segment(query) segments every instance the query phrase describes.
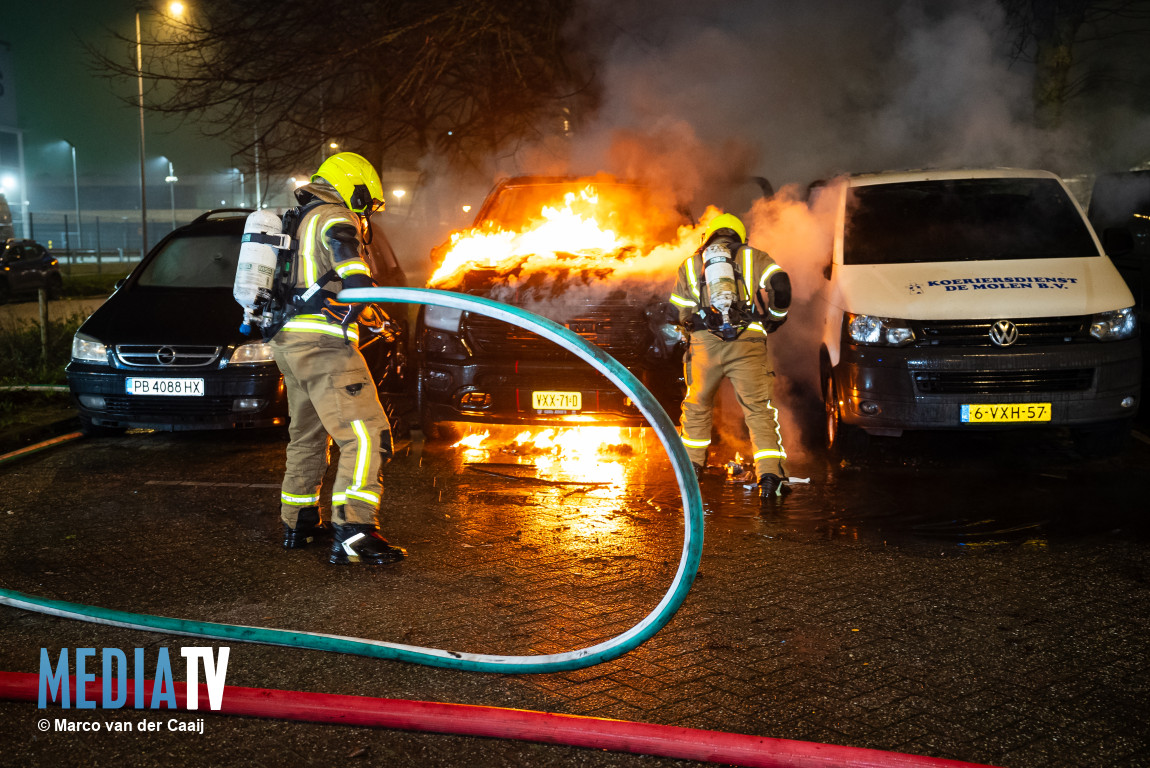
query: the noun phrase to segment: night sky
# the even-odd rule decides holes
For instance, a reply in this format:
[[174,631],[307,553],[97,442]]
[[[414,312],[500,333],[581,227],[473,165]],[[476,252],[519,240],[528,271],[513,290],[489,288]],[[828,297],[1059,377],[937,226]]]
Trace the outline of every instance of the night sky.
[[[876,0],[769,3],[758,0],[723,0],[702,7],[692,0],[582,0],[578,6],[586,28],[617,32],[591,37],[604,90],[600,111],[572,138],[568,161],[573,172],[607,171],[622,132],[629,132],[644,156],[631,161],[662,169],[680,185],[701,167],[725,165],[738,155],[750,158],[744,166],[779,183],[801,183],[835,172],[949,166],[995,166],[1040,167],[1067,175],[1128,168],[1150,162],[1145,138],[1150,127],[1150,99],[1145,88],[1089,91],[1068,108],[1064,123],[1055,131],[1036,131],[1031,118],[1032,68],[1012,58],[1006,19],[997,0]],[[94,74],[83,43],[110,46],[109,28],[134,38],[132,1],[61,0],[48,10],[41,3],[0,1],[0,39],[10,44],[30,182],[45,173],[65,180],[72,171],[64,139],[76,143],[80,176],[138,174],[138,113],[116,97],[134,94],[135,80],[111,82]],[[166,154],[179,174],[222,172],[235,164],[224,142],[199,138],[197,127],[147,114],[149,163]],[[1091,54],[1128,55],[1143,85],[1150,80],[1145,71],[1145,37],[1103,37]],[[551,172],[537,149],[526,144],[512,156],[493,158],[491,172]],[[143,16],[146,40],[162,22],[161,2]],[[132,45],[117,53],[130,63]]]
[[[138,174],[138,110],[120,100],[120,96],[135,94],[136,81],[113,82],[96,74],[84,44],[108,48],[111,29],[134,38],[134,3],[122,1],[58,0],[49,6],[33,2],[0,2],[0,40],[9,43],[12,70],[8,87],[15,87],[20,128],[24,131],[25,160],[30,184],[40,174],[71,177],[71,154],[63,139],[76,145],[78,170],[81,176]],[[230,149],[220,142],[200,138],[195,128],[148,112],[145,118],[149,166],[162,167],[161,154],[172,160],[177,173],[222,171],[230,166]],[[162,23],[158,3],[156,13],[143,12],[142,24],[145,40],[149,36],[148,25]],[[124,47],[123,56],[134,55],[130,47]]]

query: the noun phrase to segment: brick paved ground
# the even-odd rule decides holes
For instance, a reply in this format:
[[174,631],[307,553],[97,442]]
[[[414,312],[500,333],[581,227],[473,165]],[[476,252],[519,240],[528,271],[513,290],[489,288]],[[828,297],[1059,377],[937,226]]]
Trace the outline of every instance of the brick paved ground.
[[[606,717],[899,751],[1009,766],[1150,765],[1147,639],[1150,571],[1141,487],[1150,451],[1138,444],[1115,462],[1080,463],[1065,452],[981,447],[970,461],[930,455],[845,468],[812,461],[796,468],[813,476],[779,511],[763,516],[740,488],[709,482],[704,557],[698,581],[671,624],[639,649],[615,661],[576,672],[521,676],[467,673],[317,652],[233,644],[228,684],[467,703]],[[329,568],[321,551],[280,551],[274,512],[283,443],[260,436],[144,435],[80,442],[0,470],[0,585],[31,594],[161,615],[351,635],[461,651],[516,654],[556,652],[599,642],[632,626],[658,603],[677,566],[683,526],[677,492],[660,455],[635,456],[629,466],[565,479],[625,482],[616,486],[543,485],[481,473],[464,462],[509,460],[420,447],[388,467],[389,535],[410,549],[407,563],[375,572]],[[204,734],[37,734],[35,706],[6,702],[0,705],[0,765],[330,765],[336,762],[423,766],[671,766],[680,761],[484,739],[207,716]],[[41,647],[180,648],[182,638],[98,626],[0,608],[0,670],[35,672]],[[86,717],[138,719],[147,715],[97,711]]]

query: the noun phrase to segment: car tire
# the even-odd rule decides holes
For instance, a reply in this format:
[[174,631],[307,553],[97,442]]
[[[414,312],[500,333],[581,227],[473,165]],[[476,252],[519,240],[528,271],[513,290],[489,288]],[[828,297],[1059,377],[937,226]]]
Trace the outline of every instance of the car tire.
[[829,455],[844,458],[855,457],[865,451],[869,443],[869,436],[863,429],[842,422],[838,392],[838,388],[833,373],[829,372],[824,375],[823,389],[824,409],[824,447]]
[[7,304],[11,296],[11,291],[7,280],[0,280],[0,304]]
[[423,376],[416,373],[416,413],[418,414],[419,426],[425,442],[432,443],[445,441],[451,438],[454,432],[448,423],[435,422],[431,417],[425,401]]
[[1088,427],[1072,428],[1071,436],[1078,453],[1085,458],[1102,458],[1111,457],[1121,453],[1128,443],[1131,427],[1131,420],[1124,420],[1108,422]]

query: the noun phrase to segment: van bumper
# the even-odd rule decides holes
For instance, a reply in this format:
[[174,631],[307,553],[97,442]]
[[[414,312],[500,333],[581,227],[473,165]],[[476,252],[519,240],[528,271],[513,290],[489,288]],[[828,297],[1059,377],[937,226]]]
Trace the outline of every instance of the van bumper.
[[[1142,365],[1141,344],[1138,338],[1120,341],[1023,348],[1015,350],[979,349],[882,348],[845,345],[834,373],[842,402],[842,421],[876,434],[892,434],[911,429],[976,429],[1036,426],[1081,426],[1135,417],[1140,406]],[[1051,403],[1050,422],[974,425],[961,422],[962,405],[1023,403]]]

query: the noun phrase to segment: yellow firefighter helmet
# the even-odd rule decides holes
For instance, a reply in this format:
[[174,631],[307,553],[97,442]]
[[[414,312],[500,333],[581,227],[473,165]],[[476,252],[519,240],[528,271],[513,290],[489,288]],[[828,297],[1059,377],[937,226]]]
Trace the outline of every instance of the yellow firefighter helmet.
[[746,228],[739,218],[731,214],[724,213],[717,216],[709,223],[703,235],[702,240],[704,246],[710,242],[716,235],[732,235],[737,236],[740,243],[745,243],[747,235]]
[[332,186],[351,210],[362,215],[369,215],[374,211],[384,207],[382,186],[379,176],[370,162],[360,155],[350,152],[341,152],[327,158],[313,175],[311,181],[322,179]]

